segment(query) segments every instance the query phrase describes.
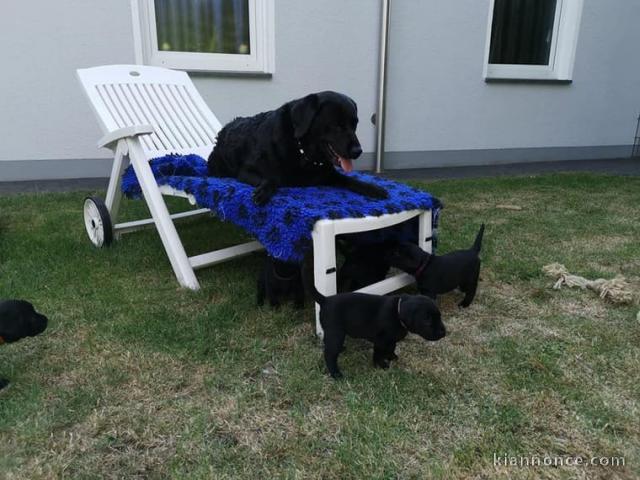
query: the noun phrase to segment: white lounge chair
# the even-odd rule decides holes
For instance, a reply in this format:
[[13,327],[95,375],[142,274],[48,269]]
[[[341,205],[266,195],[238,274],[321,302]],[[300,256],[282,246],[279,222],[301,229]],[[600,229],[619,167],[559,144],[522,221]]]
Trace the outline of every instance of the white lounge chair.
[[[263,248],[259,242],[254,241],[199,255],[188,257],[173,222],[177,218],[208,213],[209,209],[203,208],[170,216],[162,195],[182,197],[196,204],[193,196],[168,186],[159,186],[148,163],[150,159],[173,153],[185,154],[194,153],[206,159],[213,147],[221,125],[197,91],[186,73],[162,68],[134,65],[111,65],[78,70],[77,74],[104,133],[97,146],[113,150],[114,158],[105,203],[93,196],[85,200],[84,211],[85,226],[90,239],[95,246],[102,247],[123,234],[151,226],[156,227],[180,286],[192,289],[200,289],[194,270],[217,264]],[[430,210],[412,210],[372,217],[316,221],[313,232],[314,281],[319,292],[328,295],[336,294],[336,262],[335,239],[337,235],[384,228],[419,216],[419,245],[427,251],[431,251],[432,215]],[[121,176],[130,162],[133,167],[152,218],[116,224],[121,196]],[[367,293],[384,294],[401,288],[413,282],[413,278],[403,272],[359,290]],[[322,337],[322,330],[318,320],[319,308],[316,304],[316,332]]]

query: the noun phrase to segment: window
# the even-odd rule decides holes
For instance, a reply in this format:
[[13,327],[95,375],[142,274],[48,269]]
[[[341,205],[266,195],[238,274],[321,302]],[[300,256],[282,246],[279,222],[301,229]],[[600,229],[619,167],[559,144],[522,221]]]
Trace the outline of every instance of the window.
[[137,63],[194,71],[206,71],[236,73],[274,73],[274,0],[132,0]]
[[487,49],[484,75],[486,79],[555,80],[571,80],[583,0],[492,0],[491,5],[487,38]]

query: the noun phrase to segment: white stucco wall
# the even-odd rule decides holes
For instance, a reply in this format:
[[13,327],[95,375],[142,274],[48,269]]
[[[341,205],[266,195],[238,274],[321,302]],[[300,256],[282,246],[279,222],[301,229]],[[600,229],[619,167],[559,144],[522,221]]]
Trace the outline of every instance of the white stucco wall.
[[[95,147],[100,131],[75,76],[76,68],[117,63],[135,63],[130,0],[63,0],[56,2],[26,2],[11,0],[0,15],[0,44],[3,65],[0,77],[0,129],[3,146],[0,150],[0,160],[44,160],[106,157],[107,153],[97,151]],[[369,0],[328,0],[320,1],[278,0],[276,6],[276,74],[271,78],[227,77],[200,75],[195,78],[196,86],[223,123],[238,115],[249,114],[276,107],[288,100],[315,90],[332,89],[348,93],[370,116],[375,102],[374,92],[378,19],[376,3]],[[373,145],[373,126],[360,130],[365,145]]]
[[132,32],[128,0],[64,0],[59,2],[10,0],[4,3],[0,17],[0,40],[2,72],[0,76],[0,129],[3,147],[0,151],[0,160],[64,159],[69,158],[94,158],[100,156],[95,147],[99,130],[75,77],[75,68],[105,63],[133,62]]
[[620,1],[585,0],[579,36],[572,84],[530,83],[485,83],[482,78],[489,5],[489,0],[458,0],[450,2],[415,0],[393,1],[389,67],[389,93],[387,149],[393,151],[621,145],[632,143],[637,118],[640,111],[640,68],[637,51],[640,40],[640,2],[624,0]]
[[[572,84],[486,84],[482,78],[489,0],[392,0],[389,78],[387,150],[395,152],[624,145],[631,144],[640,105],[640,70],[636,49],[640,42],[640,3],[629,0],[613,2],[585,0]],[[75,69],[103,64],[135,62],[130,0],[72,0],[28,2],[7,0],[0,16],[0,140],[0,162],[39,160],[45,161],[108,158],[108,153],[94,147],[100,131],[75,77]],[[276,71],[272,78],[204,75],[193,76],[196,85],[221,121],[275,107],[288,100],[316,90],[335,89],[351,95],[359,104],[361,119],[359,132],[365,151],[374,150],[374,128],[368,120],[375,109],[377,79],[379,3],[375,0],[276,0]]]

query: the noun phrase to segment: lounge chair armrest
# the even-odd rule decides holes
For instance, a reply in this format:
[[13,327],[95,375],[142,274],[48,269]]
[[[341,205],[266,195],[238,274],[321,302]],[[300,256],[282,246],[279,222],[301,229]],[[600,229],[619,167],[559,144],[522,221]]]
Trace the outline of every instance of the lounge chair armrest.
[[129,137],[134,137],[140,135],[153,133],[155,128],[151,125],[136,125],[132,126],[121,128],[108,133],[98,141],[98,148],[107,147],[121,139]]

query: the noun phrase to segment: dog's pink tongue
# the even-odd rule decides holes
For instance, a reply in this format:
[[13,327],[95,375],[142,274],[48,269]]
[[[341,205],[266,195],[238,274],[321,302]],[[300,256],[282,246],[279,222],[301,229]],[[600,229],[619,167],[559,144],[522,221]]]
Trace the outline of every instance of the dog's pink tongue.
[[353,165],[351,159],[348,159],[343,157],[339,157],[339,160],[341,168],[346,172],[351,172],[353,169]]

